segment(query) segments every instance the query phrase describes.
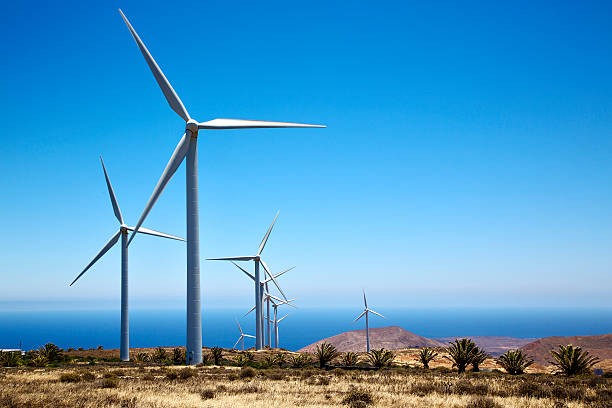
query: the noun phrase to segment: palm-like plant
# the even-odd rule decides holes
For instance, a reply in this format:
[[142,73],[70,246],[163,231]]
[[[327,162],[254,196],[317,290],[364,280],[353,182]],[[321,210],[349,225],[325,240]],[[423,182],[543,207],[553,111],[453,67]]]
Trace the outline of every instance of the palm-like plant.
[[280,367],[282,367],[286,362],[286,358],[284,354],[279,352],[280,353],[276,353],[274,357],[275,361],[276,364]]
[[554,350],[550,352],[555,361],[550,362],[557,367],[559,373],[562,373],[568,376],[583,374],[589,372],[592,367],[600,361],[596,356],[590,356],[588,351],[583,351],[581,347],[575,347],[571,345],[564,346],[560,345],[557,351]]
[[49,363],[52,363],[61,361],[63,357],[59,349],[54,343],[48,343],[38,349],[38,353],[46,358]]
[[35,352],[31,360],[30,359],[30,364],[36,367],[45,367],[49,362],[47,358],[42,354],[41,355],[38,351],[36,352]]
[[140,353],[135,354],[134,359],[137,362],[149,362],[150,360],[150,355],[147,353],[142,352]]
[[165,349],[161,347],[157,347],[152,357],[152,360],[160,363],[166,360],[167,360],[168,357]]
[[429,369],[429,363],[439,354],[436,352],[431,348],[429,348],[425,347],[420,350],[419,355],[420,362],[423,364],[423,368],[425,369]]
[[175,365],[176,364],[182,364],[186,362],[185,353],[182,349],[178,348],[174,348],[173,350],[173,354],[172,359]]
[[322,343],[316,347],[315,354],[319,362],[320,368],[325,368],[325,366],[335,358],[339,356],[339,354],[334,346],[330,344],[326,343]]
[[471,362],[473,372],[478,372],[480,371],[479,367],[486,359],[491,357],[485,351],[480,349],[481,348],[476,347],[476,352],[475,352]]
[[475,343],[472,340],[464,338],[465,339],[457,339],[453,342],[450,342],[450,345],[447,349],[448,354],[447,358],[453,362],[453,367],[457,367],[459,373],[464,373],[467,366],[472,363],[475,356],[479,350]]
[[391,365],[395,357],[394,353],[388,350],[382,349],[374,349],[370,351],[367,355],[369,361],[374,367],[379,368],[385,367]]
[[215,365],[220,365],[220,362],[222,357],[223,349],[219,347],[216,346],[211,349],[211,352],[214,362]]
[[342,360],[342,364],[347,367],[354,366],[356,366],[359,362],[359,358],[357,353],[353,352],[346,352],[343,357]]
[[11,367],[17,367],[21,362],[21,357],[19,353],[17,352],[4,352],[0,351],[0,366]]
[[517,349],[515,350],[509,350],[505,353],[500,356],[496,361],[500,365],[510,374],[513,375],[523,374],[528,367],[535,362],[527,356],[521,349]]

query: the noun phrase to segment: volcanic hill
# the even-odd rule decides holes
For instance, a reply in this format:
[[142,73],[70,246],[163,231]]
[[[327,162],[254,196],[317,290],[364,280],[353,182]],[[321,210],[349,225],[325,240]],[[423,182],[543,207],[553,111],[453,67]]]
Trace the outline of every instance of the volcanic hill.
[[572,345],[581,347],[592,355],[599,357],[601,360],[612,359],[612,333],[609,334],[599,335],[575,336],[567,337],[547,337],[539,339],[520,348],[524,351],[539,364],[548,365],[552,359],[550,351],[558,348],[559,345]]
[[536,340],[535,338],[520,338],[497,336],[461,336],[459,337],[453,337],[435,338],[434,340],[438,341],[446,345],[456,339],[467,338],[471,339],[474,343],[491,355],[495,357],[499,356],[509,350],[520,348]]
[[[384,348],[391,350],[410,348],[431,347],[442,347],[445,345],[437,341],[423,337],[410,332],[398,326],[388,326],[390,327],[370,328],[370,344],[372,349]],[[365,351],[366,347],[366,334],[365,329],[361,329],[342,333],[331,337],[320,340],[301,349],[300,352],[313,352],[318,344],[325,343],[333,344],[339,352],[354,351]]]

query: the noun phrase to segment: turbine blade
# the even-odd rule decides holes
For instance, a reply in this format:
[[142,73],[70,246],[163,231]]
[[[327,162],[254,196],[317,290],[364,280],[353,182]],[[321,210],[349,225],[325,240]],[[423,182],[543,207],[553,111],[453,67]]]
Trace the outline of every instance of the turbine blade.
[[[142,227],[140,227],[139,232],[145,234],[167,238],[182,241],[186,241],[185,239],[175,236],[171,235],[161,232],[149,229]],[[133,231],[134,231],[134,227],[127,227],[128,230]]]
[[70,285],[71,287],[97,260],[98,260],[111,248],[115,245],[119,238],[121,233],[121,230],[115,234],[99,252],[92,260],[84,269],[73,281]]
[[256,128],[325,128],[326,126],[322,125],[318,125],[284,122],[262,121],[235,119],[216,119],[205,122],[199,123],[198,129],[233,129]]
[[243,316],[246,316],[252,312],[254,309],[255,311],[256,306],[254,306]]
[[354,321],[355,322],[359,320],[359,319],[365,315],[366,311],[365,309]]
[[367,310],[367,311],[374,314],[379,316],[383,318],[387,318],[386,317],[370,309]]
[[236,317],[235,320],[239,328],[239,330],[242,336],[243,333],[240,325]]
[[283,297],[285,301],[287,300],[286,296],[280,287],[274,276],[271,274],[270,270],[267,265],[263,259],[260,259],[260,261],[266,272],[272,279],[273,282]]
[[367,303],[365,292],[364,288],[363,290],[362,288],[363,292],[364,304],[366,309],[368,308]]
[[244,337],[255,338],[257,338],[255,336],[246,334],[243,334]]
[[232,263],[233,264],[249,277],[253,280],[255,280],[255,277],[243,268],[237,264],[233,261],[231,261]]
[[109,194],[113,208],[114,213],[120,224],[123,224],[123,220],[114,191],[113,189],[103,161],[102,156],[99,157],[101,161],[104,173]]
[[279,214],[279,210],[277,212],[272,223],[268,229],[263,239],[262,240],[258,249],[257,255],[260,255],[264,248],[266,244],[270,234],[272,230],[276,220]]
[[190,144],[191,136],[185,133],[176,147],[153,192],[136,226],[133,231],[134,231],[128,242],[128,247],[138,232],[142,224],[151,210],[153,206],[172,177],[182,162],[186,154]]
[[155,78],[171,108],[187,122],[190,118],[190,117],[182,102],[157,64],[140,38],[120,8],[119,11],[121,15],[137,44],[140,50]]
[[286,315],[279,319],[278,319],[276,323],[278,324],[279,323],[289,315],[290,314],[286,314]]
[[253,256],[242,256],[240,257],[233,257],[213,258],[208,258],[205,260],[214,260],[233,261],[249,261],[255,259],[255,257]]
[[238,344],[242,338],[243,336],[241,335],[236,342],[232,348],[235,349]]
[[[292,267],[287,269],[273,276],[276,278],[295,268],[295,266]],[[271,281],[271,278],[266,279],[264,282],[267,285],[268,282]]]

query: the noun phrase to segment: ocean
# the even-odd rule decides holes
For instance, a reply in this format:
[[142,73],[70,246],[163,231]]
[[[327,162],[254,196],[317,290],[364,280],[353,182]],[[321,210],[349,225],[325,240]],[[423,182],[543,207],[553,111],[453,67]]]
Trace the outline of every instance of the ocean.
[[[476,336],[481,335],[535,338],[550,336],[592,335],[612,333],[612,308],[585,309],[545,308],[481,309],[467,308],[412,309],[381,310],[387,319],[372,316],[370,320],[371,328],[396,325],[424,337]],[[22,349],[33,349],[50,341],[63,348],[73,347],[94,348],[100,345],[106,348],[119,348],[120,310],[87,310],[83,311],[0,311],[0,348],[18,347],[21,341]],[[297,350],[320,339],[346,331],[364,328],[364,321],[352,322],[360,312],[359,308],[345,309],[306,308],[290,311],[290,315],[279,324],[280,346],[290,350]],[[131,310],[130,315],[130,347],[181,346],[185,344],[185,312],[181,310]],[[203,342],[205,346],[232,347],[239,335],[234,318],[238,318],[245,333],[254,334],[254,316],[243,317],[244,311],[236,309],[212,309],[203,311]],[[247,338],[244,347],[252,347],[253,341]]]

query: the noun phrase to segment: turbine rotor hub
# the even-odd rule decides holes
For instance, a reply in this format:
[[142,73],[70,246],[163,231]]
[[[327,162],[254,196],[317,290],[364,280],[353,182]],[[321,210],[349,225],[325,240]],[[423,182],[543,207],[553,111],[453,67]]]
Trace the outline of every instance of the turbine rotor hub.
[[195,136],[196,136],[198,132],[198,122],[193,119],[190,119],[186,124],[186,131],[190,131],[194,137]]

